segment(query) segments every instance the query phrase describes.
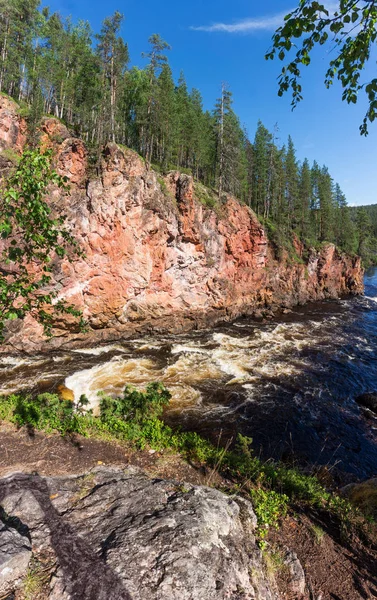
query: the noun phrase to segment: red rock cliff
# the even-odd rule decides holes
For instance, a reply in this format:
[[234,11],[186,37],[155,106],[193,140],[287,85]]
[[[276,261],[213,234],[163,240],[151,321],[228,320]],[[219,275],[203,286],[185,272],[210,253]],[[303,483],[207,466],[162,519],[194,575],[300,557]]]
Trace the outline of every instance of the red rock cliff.
[[[328,244],[319,252],[311,250],[306,262],[292,261],[287,256],[277,261],[261,224],[249,208],[230,198],[216,210],[207,208],[195,198],[195,187],[191,177],[172,172],[162,181],[135,152],[110,144],[106,147],[96,173],[88,177],[87,156],[83,142],[71,137],[65,128],[53,119],[46,119],[43,125],[42,144],[56,147],[57,169],[71,180],[71,196],[62,198],[57,190],[52,193],[52,202],[64,210],[85,254],[85,258],[69,263],[56,261],[54,268],[55,289],[59,291],[59,296],[80,307],[90,327],[89,337],[92,341],[109,339],[148,330],[180,331],[212,325],[222,320],[230,320],[244,314],[259,315],[278,307],[288,307],[310,301],[362,292],[362,271],[359,259],[340,254],[334,245]],[[23,327],[23,344],[40,346],[40,328],[29,320]],[[68,334],[62,324],[57,337],[47,345],[55,345],[75,338],[82,343],[84,334]],[[297,241],[297,253],[302,253],[302,248]],[[0,127],[0,147],[4,129]],[[21,138],[13,132],[13,140]]]

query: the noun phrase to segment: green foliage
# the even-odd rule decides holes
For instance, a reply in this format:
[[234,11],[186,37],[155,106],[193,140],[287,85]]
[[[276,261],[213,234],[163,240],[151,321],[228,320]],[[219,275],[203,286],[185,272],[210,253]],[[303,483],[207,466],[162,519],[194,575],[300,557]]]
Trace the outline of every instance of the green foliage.
[[235,447],[217,447],[195,432],[174,430],[165,424],[160,417],[170,398],[170,392],[159,383],[149,384],[145,391],[126,387],[121,397],[113,398],[100,394],[100,417],[94,417],[91,411],[86,411],[87,401],[83,396],[78,404],[62,400],[55,394],[42,394],[36,397],[11,395],[7,397],[0,397],[0,420],[5,420],[20,426],[43,430],[48,432],[57,431],[64,435],[73,433],[110,439],[124,440],[140,448],[148,446],[157,450],[168,448],[179,453],[189,461],[207,465],[211,469],[221,471],[225,476],[246,489],[253,483],[250,493],[258,519],[258,537],[262,548],[265,547],[265,539],[271,527],[276,527],[280,519],[284,517],[290,504],[299,504],[329,511],[343,523],[352,523],[357,517],[357,512],[347,500],[327,491],[314,476],[308,476],[295,469],[290,469],[279,463],[263,462],[253,454],[251,438],[239,435]]
[[161,383],[150,383],[144,392],[126,386],[122,397],[112,398],[103,394],[100,395],[100,406],[101,420],[105,423],[110,424],[119,420],[124,421],[131,422],[138,426],[143,426],[149,420],[155,421],[156,418],[161,416],[164,407],[168,405],[171,395],[167,389]]
[[355,234],[352,241],[353,251],[362,257],[363,263],[366,267],[377,264],[377,212],[375,209],[376,205],[372,205],[373,206],[359,207],[350,209],[350,217],[352,220],[354,227]]
[[283,229],[268,219],[261,219],[261,221],[265,227],[268,238],[274,248],[275,256],[279,261],[285,256],[290,263],[304,263],[303,259],[297,255],[292,239],[293,233],[289,231],[285,233]]
[[198,182],[195,182],[194,187],[195,198],[201,203],[205,206],[209,208],[214,208],[218,204],[218,200],[211,191],[210,189]]
[[164,179],[160,176],[157,176],[157,179],[163,193],[166,196],[172,197],[172,195],[169,191]]
[[68,191],[66,179],[59,176],[51,165],[51,151],[43,153],[38,150],[25,150],[15,171],[8,177],[2,193],[2,202],[0,208],[0,236],[3,241],[3,248],[0,255],[1,260],[0,275],[0,336],[2,338],[6,322],[18,318],[24,318],[29,312],[44,325],[46,333],[50,333],[55,313],[67,313],[79,318],[82,314],[62,300],[58,300],[54,292],[46,291],[51,281],[51,263],[54,255],[60,258],[76,256],[80,253],[77,242],[63,224],[65,219],[63,215],[54,216],[45,198],[49,185],[53,184],[59,187],[63,193]]
[[251,490],[250,494],[253,505],[258,521],[258,532],[259,544],[261,548],[266,548],[266,543],[265,539],[267,536],[270,528],[278,529],[279,520],[286,516],[288,508],[288,498],[286,495],[278,493],[272,490],[265,490],[261,488],[256,488]]
[[85,427],[84,425],[85,421],[82,416],[82,402],[75,408],[72,402],[60,399],[56,394],[45,393],[37,396],[36,398],[28,396],[25,397],[13,395],[1,401],[0,418],[6,418],[20,427],[26,425],[31,428],[43,430],[48,432],[57,431],[65,436],[68,433],[85,433]]
[[266,55],[266,59],[278,58],[283,61],[294,51],[294,58],[288,60],[279,77],[279,97],[289,90],[292,90],[292,106],[294,107],[303,99],[300,79],[302,66],[308,66],[311,62],[311,53],[317,45],[331,44],[331,58],[325,78],[325,84],[327,88],[331,87],[337,78],[343,87],[342,100],[355,105],[362,90],[366,93],[368,108],[360,129],[361,134],[368,135],[368,124],[377,118],[377,77],[362,83],[361,75],[373,55],[372,51],[377,39],[377,3],[373,0],[340,0],[335,9],[330,9],[316,0],[301,0],[297,9],[286,16],[284,25],[277,29],[273,37],[273,46]]

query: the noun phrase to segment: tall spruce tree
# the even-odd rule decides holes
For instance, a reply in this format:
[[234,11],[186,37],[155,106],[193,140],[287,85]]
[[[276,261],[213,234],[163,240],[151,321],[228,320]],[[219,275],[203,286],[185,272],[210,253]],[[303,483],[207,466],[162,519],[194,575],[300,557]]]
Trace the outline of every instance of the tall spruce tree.
[[165,52],[171,49],[169,44],[161,38],[160,34],[153,34],[149,39],[149,43],[152,49],[147,53],[143,53],[143,57],[148,58],[149,62],[147,67],[149,84],[146,123],[145,131],[143,133],[144,142],[143,148],[148,163],[152,160],[156,131],[156,112],[158,89],[157,80],[158,82],[158,76],[163,68],[168,62]]
[[309,163],[306,157],[300,168],[298,192],[298,197],[296,205],[296,225],[299,235],[303,240],[312,237],[310,218],[310,210],[312,198],[312,183]]
[[103,93],[101,128],[99,128],[99,139],[105,141],[109,137],[114,143],[116,139],[116,116],[118,104],[119,91],[126,67],[129,61],[129,55],[127,46],[119,35],[120,29],[124,16],[116,10],[113,16],[106,18],[103,23],[101,31],[96,37],[98,42],[97,49],[97,53],[101,62],[103,82],[102,85],[102,95]]
[[298,192],[299,184],[299,172],[294,145],[292,138],[289,135],[288,140],[287,150],[285,158],[286,193],[286,225],[288,229],[295,228],[299,219],[299,196]]

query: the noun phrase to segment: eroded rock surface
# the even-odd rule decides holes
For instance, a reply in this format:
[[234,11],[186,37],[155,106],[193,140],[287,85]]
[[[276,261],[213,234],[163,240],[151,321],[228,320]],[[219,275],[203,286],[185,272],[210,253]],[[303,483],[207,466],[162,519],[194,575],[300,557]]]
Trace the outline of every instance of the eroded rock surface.
[[19,110],[16,104],[10,99],[0,95],[0,151],[11,150],[15,152],[21,152],[26,142],[26,136],[27,128],[25,120],[19,115]]
[[8,525],[0,519],[0,597],[4,597],[11,592],[16,587],[21,584],[23,579],[26,575],[31,557],[32,553],[30,543],[28,538],[25,534],[21,535],[17,529],[15,524]]
[[[278,260],[262,226],[253,212],[230,196],[213,209],[201,203],[193,178],[174,171],[162,180],[136,153],[114,144],[107,145],[98,164],[89,168],[86,149],[82,141],[72,137],[69,131],[56,119],[46,118],[41,125],[41,145],[54,149],[56,166],[60,174],[68,176],[71,186],[71,196],[64,196],[59,189],[51,192],[51,204],[64,212],[85,256],[72,262],[55,259],[53,289],[63,298],[81,308],[90,330],[86,337],[86,343],[94,343],[154,330],[177,332],[210,326],[220,321],[229,321],[241,315],[262,315],[272,310],[363,291],[362,270],[359,259],[342,254],[330,243],[318,251],[313,249],[307,254],[299,241],[295,241],[296,259],[285,254]],[[18,323],[11,323],[12,348],[29,351],[52,348],[73,340],[83,343],[83,335],[75,333],[74,323],[63,320],[55,326],[56,339],[44,344],[40,328],[31,322],[17,333]],[[8,112],[0,111],[0,143],[17,143],[18,136],[1,134],[1,127],[11,130]]]
[[[82,476],[44,479],[36,475],[16,474],[0,480],[0,502],[7,514],[17,518],[29,531],[34,557],[50,555],[50,560],[55,566],[52,570],[47,592],[49,600],[163,600],[278,600],[279,596],[273,585],[268,583],[264,574],[261,554],[255,543],[254,533],[256,521],[251,505],[246,501],[237,502],[214,489],[149,478],[135,470],[110,469],[102,467]],[[19,581],[15,577],[15,588]]]

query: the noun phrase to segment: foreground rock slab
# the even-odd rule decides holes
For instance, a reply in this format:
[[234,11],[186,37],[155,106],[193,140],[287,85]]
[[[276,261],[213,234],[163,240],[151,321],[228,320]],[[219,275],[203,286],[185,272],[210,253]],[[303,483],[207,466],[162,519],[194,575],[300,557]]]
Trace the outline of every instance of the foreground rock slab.
[[[51,600],[226,600],[278,600],[278,593],[264,575],[262,557],[254,538],[256,519],[250,503],[241,499],[236,501],[214,489],[150,478],[134,469],[125,470],[101,467],[84,475],[58,478],[43,478],[37,475],[14,474],[0,480],[0,503],[11,525],[4,524],[0,530],[0,559],[9,561],[20,552],[23,558],[23,575],[32,552],[35,563],[42,557],[53,566],[44,595]],[[20,572],[14,570],[13,587],[20,588]],[[7,546],[10,527],[16,540]]]

